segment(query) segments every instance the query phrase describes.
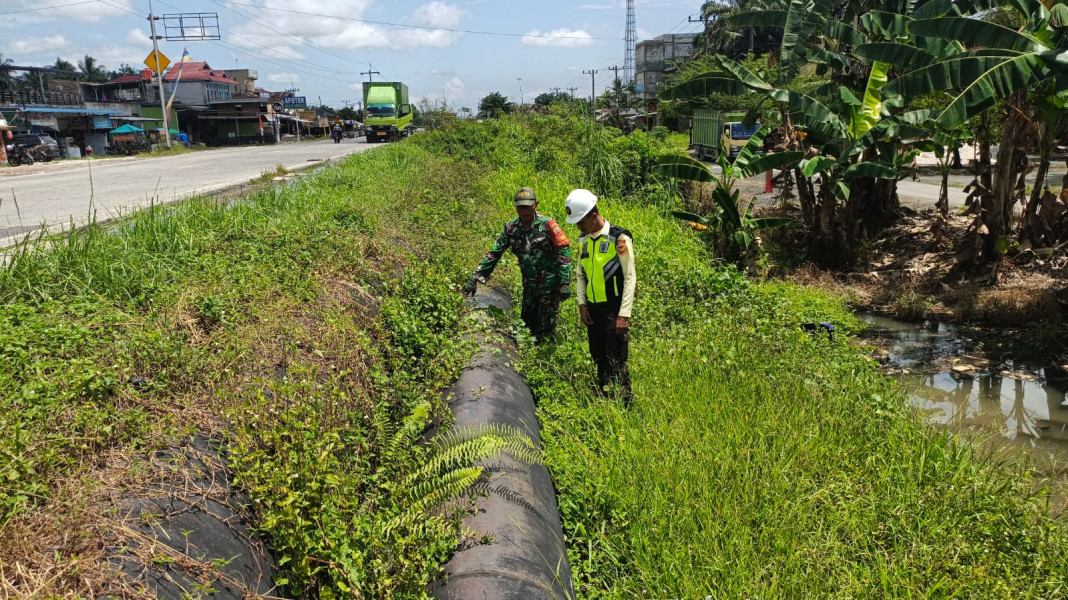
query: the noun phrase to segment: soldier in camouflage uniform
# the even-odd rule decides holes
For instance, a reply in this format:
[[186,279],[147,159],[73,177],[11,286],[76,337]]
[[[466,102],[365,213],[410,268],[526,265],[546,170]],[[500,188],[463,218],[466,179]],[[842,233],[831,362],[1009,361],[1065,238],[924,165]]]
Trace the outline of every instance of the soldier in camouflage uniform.
[[537,213],[537,201],[533,190],[523,187],[516,193],[514,202],[518,216],[506,224],[492,247],[463,288],[464,296],[475,293],[478,283],[486,283],[504,252],[509,249],[517,257],[522,275],[523,291],[521,317],[532,334],[541,340],[554,334],[558,320],[560,303],[570,295],[572,263],[569,240],[555,220]]

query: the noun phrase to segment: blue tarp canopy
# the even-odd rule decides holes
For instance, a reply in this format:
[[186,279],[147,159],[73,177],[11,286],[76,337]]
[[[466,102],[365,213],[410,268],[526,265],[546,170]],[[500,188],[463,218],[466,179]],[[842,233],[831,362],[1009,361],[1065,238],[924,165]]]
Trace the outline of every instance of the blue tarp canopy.
[[135,126],[128,124],[123,125],[110,131],[109,134],[122,134],[143,133],[144,130]]

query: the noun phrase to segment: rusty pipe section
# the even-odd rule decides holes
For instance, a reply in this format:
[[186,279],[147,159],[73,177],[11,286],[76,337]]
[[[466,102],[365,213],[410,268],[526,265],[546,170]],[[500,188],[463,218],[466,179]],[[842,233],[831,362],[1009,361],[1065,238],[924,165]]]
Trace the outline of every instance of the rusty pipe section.
[[[521,464],[506,453],[500,459],[484,463],[485,473],[481,486],[485,496],[478,498],[475,512],[465,517],[464,525],[490,542],[462,544],[445,566],[446,577],[431,586],[431,594],[440,600],[481,599],[510,600],[571,599],[575,597],[553,483],[545,466]],[[541,447],[540,430],[530,389],[513,367],[517,350],[513,343],[496,341],[479,332],[483,348],[466,366],[461,376],[449,389],[451,410],[457,427],[496,423],[517,427],[525,432]],[[510,310],[510,301],[505,293],[486,287],[468,303],[488,321],[485,311],[492,307]]]

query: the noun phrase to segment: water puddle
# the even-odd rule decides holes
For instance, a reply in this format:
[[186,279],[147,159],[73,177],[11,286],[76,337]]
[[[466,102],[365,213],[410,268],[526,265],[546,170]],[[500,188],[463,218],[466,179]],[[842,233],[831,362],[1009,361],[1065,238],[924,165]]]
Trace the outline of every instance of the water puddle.
[[942,323],[910,324],[866,313],[856,317],[870,326],[864,337],[873,338],[882,351],[888,373],[905,387],[911,401],[931,423],[1017,456],[1023,455],[1031,460],[1039,474],[1047,479],[1054,492],[1055,507],[1058,511],[1068,506],[1068,373],[1063,369],[1021,363],[1000,354],[996,342],[972,340],[967,331]]

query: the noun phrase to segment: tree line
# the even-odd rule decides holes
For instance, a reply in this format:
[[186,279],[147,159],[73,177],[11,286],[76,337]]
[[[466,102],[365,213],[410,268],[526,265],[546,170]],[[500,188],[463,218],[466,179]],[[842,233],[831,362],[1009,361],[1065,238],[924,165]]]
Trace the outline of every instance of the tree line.
[[[729,6],[706,2],[702,11],[709,25],[697,40],[698,54],[660,93],[661,110],[731,104],[776,129],[775,151],[795,153],[798,159],[783,167],[792,175],[790,193],[800,204],[803,234],[811,257],[822,263],[851,262],[870,238],[893,221],[899,209],[897,182],[913,172],[912,161],[922,151],[938,156],[942,187],[932,228],[935,244],[943,244],[949,214],[947,184],[955,150],[969,143],[977,149],[966,210],[972,219],[962,261],[977,265],[994,263],[1009,251],[1056,246],[1068,239],[1068,204],[1063,193],[1052,192],[1046,179],[1056,144],[1068,131],[1068,5],[1056,0],[886,0],[871,2],[828,0],[751,0]],[[1027,154],[1038,154],[1037,168],[1031,164]],[[762,57],[748,53],[770,49]],[[1033,186],[1024,179],[1034,171]]]

